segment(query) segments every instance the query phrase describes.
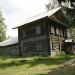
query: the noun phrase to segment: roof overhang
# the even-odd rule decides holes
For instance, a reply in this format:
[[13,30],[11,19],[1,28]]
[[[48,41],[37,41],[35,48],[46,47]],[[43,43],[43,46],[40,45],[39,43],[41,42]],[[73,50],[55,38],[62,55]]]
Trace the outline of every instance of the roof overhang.
[[61,9],[61,7],[57,7],[59,8],[56,8],[52,10],[46,12],[35,16],[28,19],[23,23],[19,24],[18,26],[13,28],[14,29],[15,29],[23,25],[36,21],[43,18],[52,16],[54,14]]

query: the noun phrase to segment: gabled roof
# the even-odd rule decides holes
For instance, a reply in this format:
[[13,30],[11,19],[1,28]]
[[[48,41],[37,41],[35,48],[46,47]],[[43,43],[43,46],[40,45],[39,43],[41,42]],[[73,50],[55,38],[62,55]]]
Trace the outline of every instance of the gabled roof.
[[16,27],[14,29],[19,27],[25,24],[36,21],[37,20],[47,17],[49,17],[55,13],[59,10],[61,9],[61,7],[57,7],[59,8],[56,8],[52,10],[46,12],[35,16],[28,19],[23,23]]
[[15,38],[11,38],[4,41],[0,43],[0,48],[2,46],[6,46],[13,45],[18,43],[18,38],[17,37]]

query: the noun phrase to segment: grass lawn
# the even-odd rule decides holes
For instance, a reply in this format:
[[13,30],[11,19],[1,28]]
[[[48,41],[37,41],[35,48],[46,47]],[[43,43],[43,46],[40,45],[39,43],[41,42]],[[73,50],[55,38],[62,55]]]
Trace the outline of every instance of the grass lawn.
[[64,66],[60,67],[59,65],[70,59],[75,57],[75,56],[69,55],[57,55],[59,56],[51,57],[43,57],[39,56],[29,57],[16,57],[4,56],[0,56],[0,75],[75,75],[75,64],[73,64],[73,66],[68,65],[70,66]]

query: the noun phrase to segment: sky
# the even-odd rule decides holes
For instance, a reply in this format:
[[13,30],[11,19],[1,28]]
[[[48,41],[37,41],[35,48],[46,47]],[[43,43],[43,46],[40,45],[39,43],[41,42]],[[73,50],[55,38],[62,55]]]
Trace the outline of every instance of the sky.
[[22,24],[26,19],[41,13],[45,12],[46,10],[45,6],[46,0],[0,0],[0,6],[4,19],[5,17],[5,22],[7,26],[7,33],[6,31],[7,36],[14,37],[16,37],[18,35],[17,30],[18,29],[11,29],[19,25],[20,24]]

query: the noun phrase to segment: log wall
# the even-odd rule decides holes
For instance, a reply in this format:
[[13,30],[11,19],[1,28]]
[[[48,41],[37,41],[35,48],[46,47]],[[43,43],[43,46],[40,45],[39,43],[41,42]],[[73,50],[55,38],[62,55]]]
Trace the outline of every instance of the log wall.
[[19,49],[18,44],[16,44],[14,45],[6,46],[0,47],[0,55],[6,55],[11,56],[9,55],[14,56],[19,56]]
[[48,18],[45,18],[40,20],[27,24],[22,26],[18,28],[19,36],[19,50],[20,54],[24,56],[33,55],[49,55],[53,53],[54,52],[55,53],[60,51],[61,49],[62,51],[62,47],[64,39],[66,39],[67,35],[66,34],[66,27],[55,21],[53,21]]
[[[24,26],[21,28],[19,28],[19,44],[21,55],[25,56],[32,55],[48,55],[49,53],[49,47],[48,43],[49,45],[48,40],[48,39],[47,35],[48,37],[47,28],[46,20],[42,20],[40,21],[39,19],[39,21],[31,23],[26,26]],[[26,36],[24,37],[23,38],[24,33],[25,33]],[[27,31],[25,32],[23,31]]]

